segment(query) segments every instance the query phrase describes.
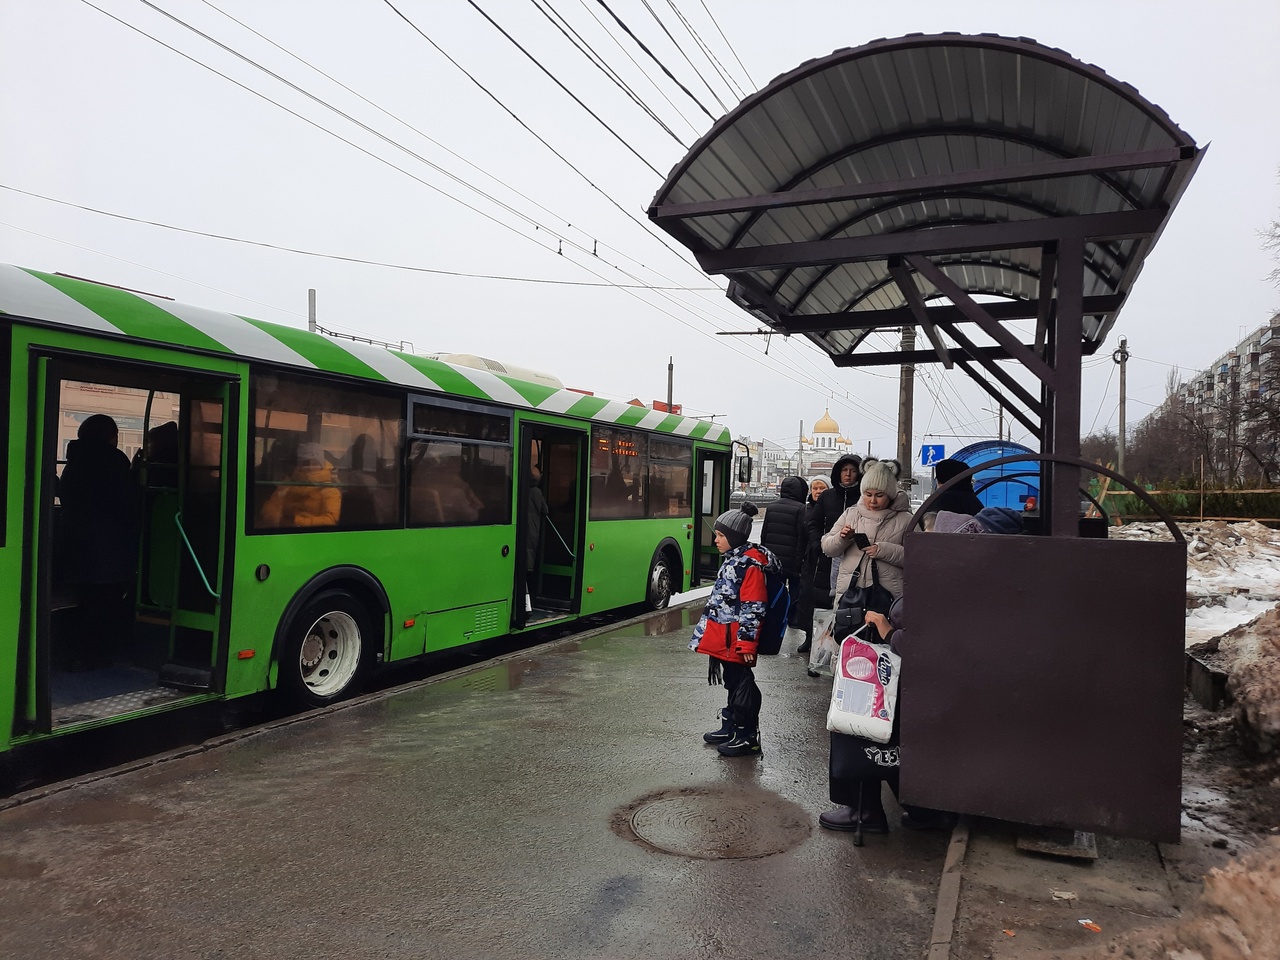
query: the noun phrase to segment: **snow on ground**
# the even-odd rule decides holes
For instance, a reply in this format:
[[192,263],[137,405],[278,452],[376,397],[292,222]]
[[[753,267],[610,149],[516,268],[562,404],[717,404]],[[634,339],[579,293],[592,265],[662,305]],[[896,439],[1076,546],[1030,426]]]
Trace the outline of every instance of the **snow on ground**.
[[[1186,646],[1220,636],[1235,627],[1249,622],[1275,607],[1280,600],[1280,532],[1256,522],[1205,521],[1180,525],[1188,546]],[[1173,537],[1162,523],[1131,523],[1109,529],[1110,539],[1141,540],[1167,540]]]

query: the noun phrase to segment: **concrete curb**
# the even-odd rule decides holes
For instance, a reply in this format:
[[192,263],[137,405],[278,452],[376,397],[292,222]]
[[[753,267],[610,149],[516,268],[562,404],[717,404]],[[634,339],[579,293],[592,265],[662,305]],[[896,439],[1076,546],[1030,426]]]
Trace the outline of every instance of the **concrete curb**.
[[949,960],[959,908],[959,900],[963,867],[970,837],[970,818],[961,815],[953,831],[944,864],[936,902],[934,922],[927,960]]

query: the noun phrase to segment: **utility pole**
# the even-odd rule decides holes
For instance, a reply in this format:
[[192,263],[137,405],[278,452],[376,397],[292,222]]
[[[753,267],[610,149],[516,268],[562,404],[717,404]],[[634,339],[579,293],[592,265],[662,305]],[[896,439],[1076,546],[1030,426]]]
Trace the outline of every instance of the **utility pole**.
[[667,395],[667,412],[672,414],[673,410],[673,356],[669,356],[668,370]]
[[316,289],[310,288],[308,292],[308,330],[313,333],[317,332]]
[[803,420],[799,421],[799,429],[797,450],[796,475],[805,477],[806,473],[803,462]]
[[[908,487],[913,479],[911,471],[912,459],[912,437],[914,364],[905,363],[900,366],[900,394],[898,424],[897,458],[905,474]],[[904,354],[914,350],[916,335],[914,327],[909,325],[902,328],[900,349]]]
[[1127,338],[1121,336],[1118,347],[1113,353],[1113,361],[1119,365],[1119,393],[1118,426],[1117,473],[1125,476],[1124,463],[1126,439],[1126,413],[1125,409],[1126,395],[1126,364],[1130,354],[1127,349]]

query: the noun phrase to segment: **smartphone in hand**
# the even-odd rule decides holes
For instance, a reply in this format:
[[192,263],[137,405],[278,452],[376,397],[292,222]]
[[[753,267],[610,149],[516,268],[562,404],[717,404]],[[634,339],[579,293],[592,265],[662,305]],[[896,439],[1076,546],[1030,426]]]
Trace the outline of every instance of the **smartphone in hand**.
[[869,538],[863,532],[855,532],[853,535],[853,539],[856,546],[860,549],[866,549],[870,544]]

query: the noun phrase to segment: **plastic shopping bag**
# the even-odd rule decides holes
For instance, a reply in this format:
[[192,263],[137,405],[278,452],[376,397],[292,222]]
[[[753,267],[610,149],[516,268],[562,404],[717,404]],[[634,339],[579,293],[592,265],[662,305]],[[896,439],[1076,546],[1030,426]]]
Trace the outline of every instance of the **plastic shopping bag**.
[[823,611],[815,615],[815,636],[810,654],[809,666],[807,671],[810,676],[834,676],[834,664],[839,654],[839,647],[834,637],[834,611]]
[[865,738],[878,743],[888,743],[892,736],[901,659],[884,644],[867,642],[862,635],[874,632],[865,625],[843,641],[835,659],[832,697],[827,716],[827,728],[831,731]]

